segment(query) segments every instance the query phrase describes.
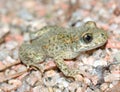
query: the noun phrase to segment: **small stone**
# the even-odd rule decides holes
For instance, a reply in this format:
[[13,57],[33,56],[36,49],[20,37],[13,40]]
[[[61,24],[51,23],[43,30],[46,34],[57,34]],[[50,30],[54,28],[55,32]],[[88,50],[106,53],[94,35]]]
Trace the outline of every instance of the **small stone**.
[[10,70],[8,76],[11,75],[15,74],[17,72],[14,70]]
[[68,88],[70,91],[71,92],[75,92],[75,91],[80,85],[79,86],[78,82],[73,82],[69,84]]
[[109,84],[107,83],[103,83],[100,87],[100,88],[102,91],[103,92],[109,87]]
[[89,85],[90,85],[91,81],[87,78],[84,78],[84,82]]
[[7,56],[5,60],[5,61],[10,63],[14,63],[15,61],[12,57],[8,56]]
[[52,87],[48,87],[49,92],[54,92]]
[[58,88],[68,87],[69,83],[67,81],[66,82],[64,78],[61,78],[57,80],[57,84],[60,84],[58,86],[60,87]]
[[31,86],[30,88],[30,84],[29,86],[28,83],[24,80],[23,80],[22,84],[19,88],[18,87],[16,91],[19,92],[30,92]]
[[114,58],[118,61],[116,62],[120,62],[120,52],[118,52],[114,54]]
[[52,86],[56,85],[59,78],[60,78],[59,74],[58,74],[53,70],[48,71],[46,72],[44,77],[43,80],[44,84],[47,86]]
[[16,69],[17,72],[21,72],[27,70],[26,66],[22,65],[18,65],[18,67]]
[[30,41],[29,33],[25,33],[24,36],[24,41]]
[[[40,85],[35,87],[34,87],[32,92],[50,92],[47,87],[43,86],[44,85]],[[22,92],[26,92],[24,91],[22,91]],[[28,92],[29,92],[29,91],[28,90]],[[20,92],[21,92],[21,91],[20,91]]]
[[27,10],[23,9],[21,9],[18,13],[19,16],[25,20],[32,20],[33,18],[32,14],[30,14]]
[[[39,80],[38,76],[35,75],[39,75],[38,74],[37,70],[36,73],[34,70],[30,75],[26,80],[26,81],[29,85],[34,86],[37,81],[39,81]],[[39,77],[41,77],[40,75]]]
[[82,87],[78,87],[76,91],[77,92],[83,92],[83,91]]
[[2,49],[0,52],[0,61],[2,61],[11,53],[6,49]]
[[62,90],[58,88],[53,88],[53,92],[62,92]]
[[15,41],[8,41],[5,45],[5,47],[9,50],[11,50],[17,47],[18,45],[19,44]]
[[0,30],[3,32],[0,32],[0,42],[1,44],[4,40],[4,39],[9,32],[10,32],[9,27],[8,25],[5,25],[1,28],[0,26]]
[[22,85],[22,82],[20,80],[14,79],[12,79],[8,81],[8,83],[14,85],[16,87],[18,87]]
[[105,65],[103,66],[107,65],[107,62],[102,59],[98,60],[96,60],[93,65],[95,67],[102,65],[102,66]]
[[12,55],[13,53],[13,58],[17,60],[19,57],[19,53],[18,49],[14,49]]
[[91,91],[93,90],[88,87],[86,90],[86,92],[93,92],[95,91]]
[[118,7],[116,7],[114,11],[114,13],[117,17],[118,16],[120,15],[120,8]]

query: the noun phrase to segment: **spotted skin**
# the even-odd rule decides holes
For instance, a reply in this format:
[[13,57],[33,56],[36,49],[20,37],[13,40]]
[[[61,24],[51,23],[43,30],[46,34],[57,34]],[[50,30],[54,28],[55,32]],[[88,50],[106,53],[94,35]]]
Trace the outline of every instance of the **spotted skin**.
[[76,28],[66,28],[55,26],[51,26],[45,27],[38,31],[31,34],[32,40],[30,44],[24,43],[22,45],[19,50],[19,52],[20,58],[23,63],[28,66],[33,66],[39,68],[41,71],[41,69],[38,65],[38,64],[46,59],[46,57],[51,57],[54,59],[57,66],[63,73],[65,76],[74,77],[80,73],[80,72],[78,69],[74,70],[69,67],[65,64],[64,59],[72,59],[77,57],[80,53],[81,52],[93,49],[101,46],[105,44],[107,40],[107,34],[104,30],[97,27],[94,21],[87,21],[83,26]]

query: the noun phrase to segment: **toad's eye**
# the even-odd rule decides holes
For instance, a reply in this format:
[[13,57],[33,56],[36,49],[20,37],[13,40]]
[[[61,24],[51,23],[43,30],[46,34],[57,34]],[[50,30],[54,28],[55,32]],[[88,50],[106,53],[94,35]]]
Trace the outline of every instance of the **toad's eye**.
[[86,43],[90,43],[93,39],[92,34],[90,33],[86,33],[83,37],[83,41]]

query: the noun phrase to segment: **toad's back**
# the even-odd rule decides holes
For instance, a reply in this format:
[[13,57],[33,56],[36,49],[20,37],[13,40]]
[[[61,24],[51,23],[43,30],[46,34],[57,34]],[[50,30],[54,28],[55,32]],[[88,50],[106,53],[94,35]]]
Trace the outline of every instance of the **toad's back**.
[[[65,51],[67,51],[72,50],[72,46],[76,44],[76,45],[78,44],[77,41],[82,34],[82,32],[84,32],[88,29],[86,28],[81,28],[83,27],[79,28],[72,28],[68,29],[70,28],[66,28],[55,26],[51,26],[43,28],[44,34],[43,32],[41,36],[38,31],[38,33],[35,33],[40,35],[38,36],[33,40],[32,39],[32,44],[37,45],[42,47],[45,52],[46,50],[46,54],[50,54],[50,56],[55,54],[62,50]],[[48,30],[47,31],[47,32],[44,31]]]
[[[25,65],[30,65],[37,66],[36,62],[37,63],[44,60],[46,57],[47,56],[53,57],[55,60],[55,62],[60,70],[67,76],[73,77],[77,75],[75,74],[78,74],[78,70],[72,70],[64,63],[64,59],[71,59],[77,57],[81,51],[84,51],[96,48],[103,45],[107,40],[107,36],[106,32],[102,29],[98,28],[94,22],[90,21],[83,26],[78,28],[64,28],[56,26],[45,27],[39,31],[32,34],[33,38],[34,38],[31,42],[30,44],[25,44],[25,43],[21,46],[20,51],[20,57],[23,63],[27,64]],[[28,48],[30,49],[27,49]]]

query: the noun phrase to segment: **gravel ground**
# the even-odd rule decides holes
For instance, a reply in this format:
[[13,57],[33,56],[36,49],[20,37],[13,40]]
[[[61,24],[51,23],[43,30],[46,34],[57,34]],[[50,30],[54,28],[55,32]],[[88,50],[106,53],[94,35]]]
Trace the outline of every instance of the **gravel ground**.
[[[0,92],[120,92],[120,0],[0,0]],[[74,80],[70,78],[65,77],[58,69],[52,59],[48,59],[40,65],[43,67],[43,70],[47,70],[43,74],[38,70],[32,68],[28,68],[20,62],[18,52],[19,48],[24,41],[30,41],[29,32],[38,30],[44,26],[49,25],[56,25],[66,27],[79,27],[85,22],[90,20],[95,21],[99,27],[103,28],[108,32],[109,36],[107,44],[102,47],[96,49],[89,52],[84,52],[74,61],[76,62],[70,61],[65,61],[68,65],[74,67],[72,68],[78,67],[82,70],[89,74],[84,77],[80,75],[78,76],[78,80]]]

